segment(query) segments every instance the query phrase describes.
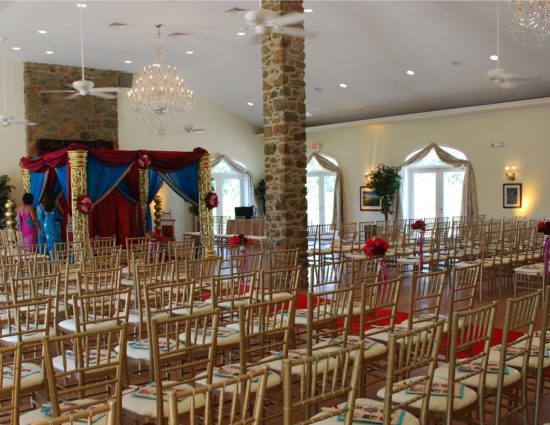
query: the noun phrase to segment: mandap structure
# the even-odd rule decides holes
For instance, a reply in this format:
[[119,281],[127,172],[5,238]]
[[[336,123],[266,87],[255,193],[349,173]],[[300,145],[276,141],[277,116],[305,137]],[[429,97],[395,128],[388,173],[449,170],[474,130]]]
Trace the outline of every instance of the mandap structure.
[[[33,194],[36,207],[46,191],[52,191],[58,202],[58,207],[64,215],[66,224],[68,215],[72,216],[73,241],[86,243],[90,237],[116,235],[120,244],[125,238],[143,235],[153,226],[149,206],[164,183],[185,200],[198,207],[200,218],[202,243],[208,253],[212,253],[213,233],[212,211],[206,207],[205,197],[210,190],[211,174],[210,153],[199,147],[190,152],[155,151],[145,150],[133,151],[98,149],[76,144],[72,144],[65,148],[33,158],[23,157],[20,162],[23,174],[24,190]],[[90,214],[84,214],[78,207],[78,199],[86,194],[94,205]]]

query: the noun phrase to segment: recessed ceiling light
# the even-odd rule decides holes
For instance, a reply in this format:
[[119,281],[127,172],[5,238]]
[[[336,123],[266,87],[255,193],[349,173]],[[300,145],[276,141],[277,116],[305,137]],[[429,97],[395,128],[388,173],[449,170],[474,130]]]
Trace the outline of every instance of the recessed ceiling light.
[[498,59],[498,55],[494,54],[493,54],[489,56],[490,60],[495,61],[499,60]]
[[47,55],[53,55],[54,53],[54,51],[49,50],[45,52]]
[[406,74],[410,76],[411,76],[415,75],[415,71],[411,70],[406,70]]
[[323,89],[319,87],[315,87],[314,90],[318,92],[322,92]]
[[188,55],[193,55],[194,53],[194,51],[191,50],[184,52]]
[[240,31],[236,34],[239,36],[245,36],[246,34],[246,32],[242,31]]
[[304,8],[304,13],[312,13],[313,11],[313,9],[309,8],[305,9]]
[[131,64],[132,62],[132,60],[124,60],[124,63],[127,64]]
[[339,83],[339,87],[343,88],[347,88],[348,87],[346,83]]
[[12,50],[16,51],[20,51],[22,49],[19,47],[15,46],[11,48],[13,49]]
[[254,106],[254,103],[252,102],[247,102],[247,105],[250,106]]
[[77,5],[76,6],[80,8],[86,8],[87,6],[87,4],[83,3],[77,3]]
[[37,32],[40,34],[46,34],[48,33],[47,30],[38,30]]
[[452,65],[457,67],[462,66],[462,62],[457,60],[451,62]]

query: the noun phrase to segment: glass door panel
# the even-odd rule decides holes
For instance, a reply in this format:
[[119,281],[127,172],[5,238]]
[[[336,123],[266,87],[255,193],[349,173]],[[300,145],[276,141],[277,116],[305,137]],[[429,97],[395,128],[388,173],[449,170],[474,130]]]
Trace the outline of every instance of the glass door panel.
[[222,215],[234,217],[235,213],[235,207],[242,206],[241,195],[241,179],[237,178],[223,178],[221,182],[222,189],[221,191],[222,197],[221,201],[223,208]]
[[462,194],[464,178],[464,170],[455,171],[452,170],[448,171],[443,171],[443,216],[448,217],[459,216],[461,213]]
[[336,176],[323,176],[324,197],[323,195],[324,202],[323,209],[324,215],[322,224],[327,224],[332,223],[334,207],[334,200],[335,188]]
[[412,204],[411,206],[412,218],[431,218],[437,216],[437,172],[433,171],[415,171],[412,174]]
[[321,212],[320,204],[321,200],[320,195],[320,184],[321,176],[308,176],[306,185],[307,189],[307,215],[308,225],[315,225],[320,224],[320,210]]

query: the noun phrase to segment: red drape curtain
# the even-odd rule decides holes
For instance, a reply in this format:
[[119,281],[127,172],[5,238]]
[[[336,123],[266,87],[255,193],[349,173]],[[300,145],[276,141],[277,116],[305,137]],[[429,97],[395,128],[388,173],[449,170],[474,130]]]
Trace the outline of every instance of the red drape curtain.
[[123,244],[126,237],[136,236],[140,233],[138,225],[139,205],[128,201],[118,190],[114,190],[99,203],[94,208],[89,218],[89,227],[90,237],[99,236],[111,236],[116,235],[118,244]]

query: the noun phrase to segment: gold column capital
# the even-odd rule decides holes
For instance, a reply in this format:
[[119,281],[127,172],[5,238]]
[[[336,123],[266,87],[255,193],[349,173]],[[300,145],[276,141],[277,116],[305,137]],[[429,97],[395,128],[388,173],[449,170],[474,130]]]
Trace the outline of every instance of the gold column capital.
[[205,250],[205,256],[210,257],[216,256],[213,247],[213,239],[214,235],[213,230],[213,215],[211,209],[207,208],[205,200],[206,196],[211,189],[211,155],[207,153],[201,159],[199,165],[199,196],[198,203],[201,240]]
[[86,167],[87,165],[87,159],[88,151],[82,150],[70,150],[72,151],[67,151],[69,162],[71,168],[78,167]]

